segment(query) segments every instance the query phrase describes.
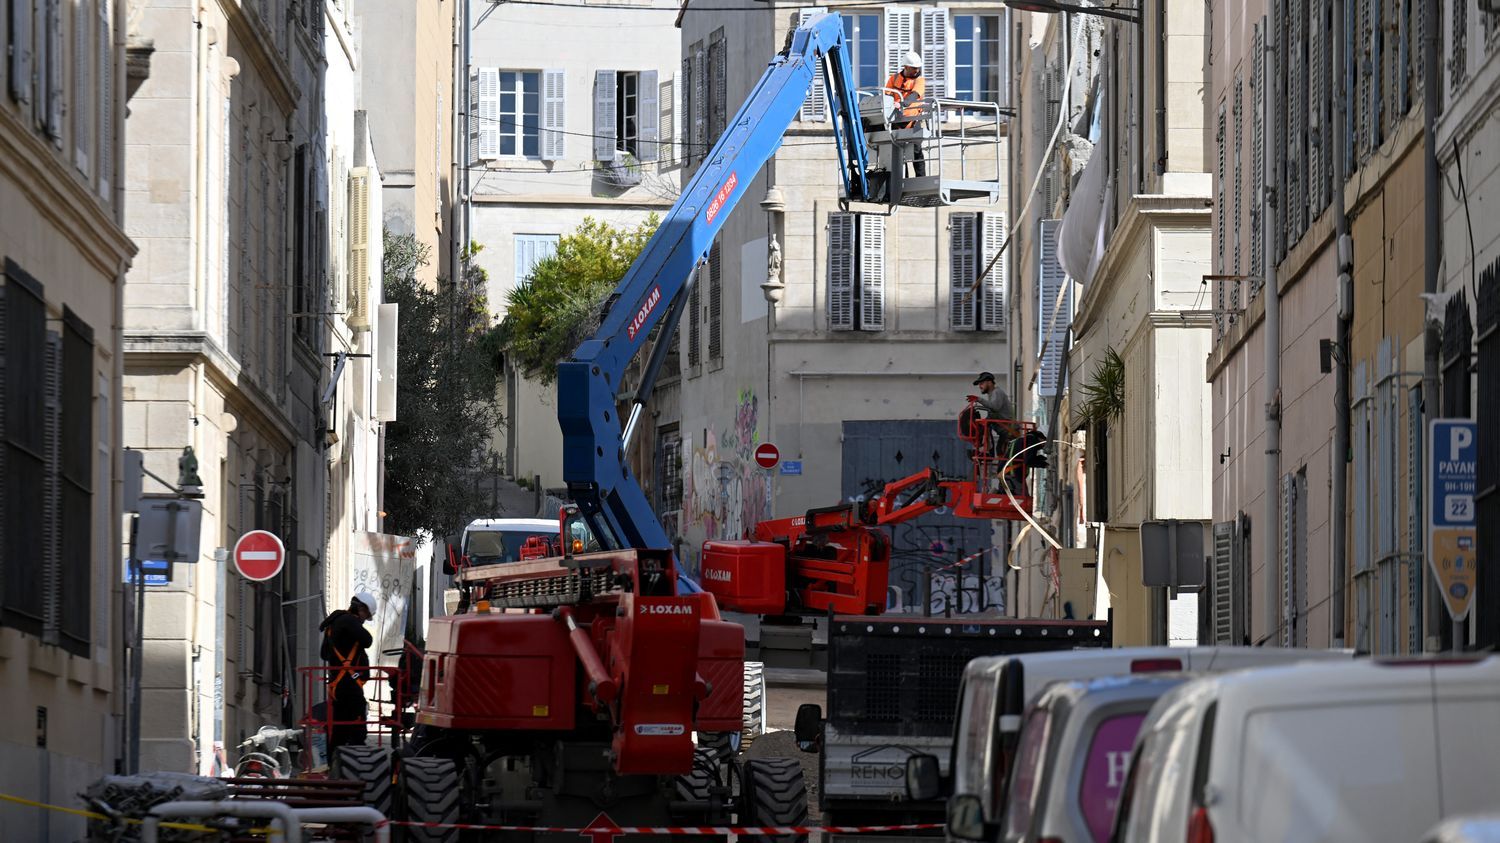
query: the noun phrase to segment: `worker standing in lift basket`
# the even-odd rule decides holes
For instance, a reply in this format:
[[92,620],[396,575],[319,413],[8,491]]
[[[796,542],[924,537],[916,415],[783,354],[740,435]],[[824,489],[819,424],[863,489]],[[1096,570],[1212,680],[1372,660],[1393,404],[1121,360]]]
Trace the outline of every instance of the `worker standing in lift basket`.
[[367,703],[363,687],[368,678],[369,661],[367,650],[373,643],[373,637],[363,624],[372,618],[378,602],[368,591],[361,591],[352,598],[348,610],[335,610],[319,625],[323,635],[320,656],[331,669],[328,679],[328,696],[332,712],[328,748],[330,756],[339,745],[364,745],[367,734],[365,723]]
[[[976,402],[978,408],[984,411],[988,420],[1001,420],[1007,423],[1014,418],[1014,409],[1011,399],[1005,391],[998,387],[994,373],[986,371],[980,373],[972,383],[981,390]],[[989,441],[980,443],[981,449],[986,449],[986,453],[1000,456],[1005,454],[1011,438],[1003,423],[986,426],[989,431]],[[1000,491],[996,487],[993,491]],[[995,482],[998,487],[998,478]]]
[[[894,127],[900,129],[918,128],[921,115],[921,102],[925,97],[925,81],[922,75],[922,58],[915,50],[905,52],[903,67],[888,78],[884,86],[887,92],[895,101],[901,117],[912,118],[901,122],[894,122]],[[922,144],[918,142],[912,145],[914,151],[913,162],[914,172],[917,177],[925,176],[925,164]]]

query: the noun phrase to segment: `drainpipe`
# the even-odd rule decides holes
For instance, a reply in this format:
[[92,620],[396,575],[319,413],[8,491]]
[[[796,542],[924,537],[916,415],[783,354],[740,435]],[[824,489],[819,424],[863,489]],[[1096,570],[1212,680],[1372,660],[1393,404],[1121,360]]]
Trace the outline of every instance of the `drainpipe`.
[[[1276,143],[1264,143],[1261,165],[1265,172],[1265,187],[1260,198],[1262,214],[1265,318],[1266,428],[1265,517],[1268,534],[1274,537],[1279,519],[1279,496],[1281,424],[1281,321],[1276,259],[1278,225],[1275,216],[1276,194],[1280,184]],[[1262,571],[1264,603],[1262,610],[1264,636],[1261,643],[1268,641],[1276,631],[1278,614],[1276,596],[1281,593],[1277,578],[1277,541],[1260,542],[1267,549]],[[1263,97],[1262,123],[1274,140],[1279,123],[1273,121],[1272,103],[1280,102],[1281,95],[1279,74],[1267,74],[1276,76],[1275,95]],[[1279,41],[1273,48],[1269,37],[1266,41],[1265,68],[1273,67],[1270,61],[1280,47]]]
[[[1347,534],[1348,466],[1351,420],[1349,370],[1351,329],[1353,312],[1352,249],[1344,190],[1348,177],[1344,140],[1347,130],[1347,92],[1346,88],[1342,95],[1334,97],[1332,120],[1332,143],[1328,145],[1334,150],[1334,183],[1332,193],[1338,273],[1336,330],[1334,364],[1336,421],[1333,433],[1333,464],[1331,498],[1332,570],[1331,643],[1334,648],[1345,647],[1348,568]],[[1343,24],[1346,0],[1332,0],[1332,17],[1335,27],[1333,65],[1341,82],[1346,78],[1342,70],[1347,59],[1349,34]]]
[[[1437,104],[1441,96],[1439,82],[1440,67],[1439,54],[1441,33],[1438,2],[1423,3],[1425,16],[1424,71],[1424,202],[1425,221],[1424,292],[1430,296],[1437,292],[1439,265],[1441,260],[1440,173],[1437,159],[1436,124]],[[1440,342],[1439,328],[1428,322],[1424,334],[1424,364],[1422,385],[1424,433],[1437,416]],[[1431,604],[1439,597],[1435,589],[1426,588],[1427,564],[1432,548],[1423,548],[1422,570],[1414,580],[1419,586],[1414,602],[1423,616],[1417,622],[1429,641],[1437,640],[1437,623],[1444,610]],[[1461,649],[1458,633],[1462,624],[1454,623],[1454,649]]]

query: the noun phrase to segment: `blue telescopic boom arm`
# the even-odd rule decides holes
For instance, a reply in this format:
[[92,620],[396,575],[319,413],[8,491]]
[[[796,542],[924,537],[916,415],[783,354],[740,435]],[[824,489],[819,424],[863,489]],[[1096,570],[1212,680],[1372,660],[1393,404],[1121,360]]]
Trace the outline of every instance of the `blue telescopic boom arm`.
[[[751,182],[776,151],[822,68],[845,196],[856,201],[874,201],[868,149],[859,117],[856,88],[839,14],[830,13],[813,16],[791,32],[786,49],[776,56],[606,303],[606,311],[600,327],[558,369],[559,417],[564,443],[563,472],[570,493],[603,548],[670,548],[671,543],[628,465],[621,419],[617,417],[621,377],[664,316],[668,316],[640,387],[631,398],[632,418],[646,402],[698,264]],[[680,576],[685,586],[696,591],[696,585]]]

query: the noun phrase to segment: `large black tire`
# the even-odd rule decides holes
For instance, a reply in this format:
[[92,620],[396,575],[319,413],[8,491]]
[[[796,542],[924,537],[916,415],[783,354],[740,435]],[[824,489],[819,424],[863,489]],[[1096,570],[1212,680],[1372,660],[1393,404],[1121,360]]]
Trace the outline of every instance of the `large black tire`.
[[727,761],[735,756],[741,748],[742,732],[698,732],[697,737],[697,746],[699,751],[707,751],[713,753],[714,757],[722,761]]
[[[791,758],[759,758],[746,760],[742,766],[743,788],[741,803],[740,824],[747,826],[806,826],[808,818],[808,796],[802,768],[798,760]],[[807,834],[749,838],[758,843],[806,843]]]
[[[451,759],[432,757],[410,757],[403,761],[401,777],[403,785],[407,820],[420,823],[459,823],[460,786],[457,766]],[[417,843],[452,843],[459,839],[459,830],[452,828],[427,828],[416,826],[407,826],[405,839]]]
[[331,778],[358,781],[364,784],[363,805],[376,809],[389,819],[394,802],[393,769],[393,753],[388,747],[356,745],[337,747],[331,767]]
[[[721,756],[711,750],[700,747],[695,751],[692,772],[675,778],[675,797],[677,801],[710,806],[706,811],[692,813],[682,817],[674,817],[673,822],[682,825],[729,825],[730,794],[725,785],[723,772],[730,769],[722,764]],[[695,836],[695,840],[701,843],[721,843],[729,838],[721,836]]]
[[743,723],[740,739],[739,751],[748,750],[754,741],[766,732],[767,694],[763,662],[744,662]]

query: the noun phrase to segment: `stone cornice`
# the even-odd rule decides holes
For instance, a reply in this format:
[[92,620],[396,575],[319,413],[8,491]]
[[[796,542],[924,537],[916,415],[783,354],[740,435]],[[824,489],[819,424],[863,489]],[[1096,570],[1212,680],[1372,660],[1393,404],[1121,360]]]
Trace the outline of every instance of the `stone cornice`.
[[0,105],[0,171],[13,181],[28,199],[34,212],[45,219],[77,245],[81,254],[104,275],[113,278],[123,275],[137,251],[135,245],[98,197],[83,184],[69,165],[60,160],[52,147],[9,108]]
[[151,365],[165,364],[187,366],[203,363],[207,375],[224,394],[227,407],[253,424],[261,433],[270,433],[280,447],[290,451],[297,437],[285,412],[275,406],[274,402],[247,378],[239,364],[223,350],[213,338],[203,332],[172,332],[126,330],[123,340],[127,370],[148,360]]

